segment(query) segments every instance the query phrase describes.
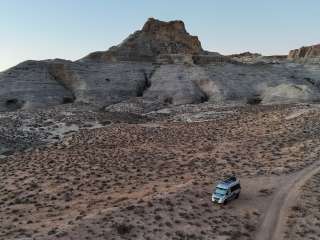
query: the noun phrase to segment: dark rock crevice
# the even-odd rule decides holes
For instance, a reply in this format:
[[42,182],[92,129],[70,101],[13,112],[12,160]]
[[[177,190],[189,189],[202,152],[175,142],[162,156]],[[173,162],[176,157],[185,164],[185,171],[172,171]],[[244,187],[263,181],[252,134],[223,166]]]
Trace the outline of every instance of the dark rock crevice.
[[70,96],[64,96],[62,100],[62,104],[66,104],[73,103],[76,101],[76,95],[74,90],[74,86],[78,81],[74,74],[66,65],[67,64],[59,63],[53,63],[48,66],[48,70],[50,77],[63,87],[65,88],[65,90],[69,92]]
[[144,79],[142,84],[139,88],[137,92],[137,97],[143,97],[145,92],[150,88],[152,84],[151,79],[154,74],[156,71],[158,67],[154,67],[149,73],[144,69],[141,70],[141,71],[143,75],[143,79]]
[[314,79],[309,77],[305,77],[304,80],[309,84],[310,84],[320,90],[320,81],[318,81]]
[[143,82],[141,86],[139,86],[137,93],[137,97],[142,97],[144,93],[151,85],[150,77],[148,75],[144,70],[142,70],[143,78],[144,78]]
[[209,96],[207,96],[204,92],[202,97],[201,95],[200,102],[200,103],[204,103],[209,101]]
[[24,107],[25,102],[26,101],[22,100],[16,98],[12,98],[7,100],[6,99],[5,106],[8,111],[15,111],[20,109]]
[[75,97],[64,97],[63,100],[62,104],[67,104],[74,103],[76,99]]
[[260,94],[255,94],[255,95],[248,97],[246,103],[249,105],[257,105],[261,104],[263,100]]
[[198,97],[198,102],[200,103],[204,103],[209,101],[210,97],[201,87],[199,83],[200,82],[202,81],[193,81],[193,83],[195,87],[196,91],[198,91],[199,92]]
[[73,73],[69,70],[65,64],[61,63],[53,63],[48,66],[48,70],[49,74],[55,81],[61,85],[67,90],[73,92],[73,86],[72,86],[76,81],[76,79]]

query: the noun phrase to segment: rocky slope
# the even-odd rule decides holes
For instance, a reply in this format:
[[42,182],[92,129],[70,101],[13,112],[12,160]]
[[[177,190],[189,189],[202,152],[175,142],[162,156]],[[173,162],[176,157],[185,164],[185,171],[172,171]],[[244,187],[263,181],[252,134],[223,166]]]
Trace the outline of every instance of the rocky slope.
[[[59,59],[43,61],[27,61],[0,74],[0,111],[11,111],[19,109],[27,109],[57,105],[68,103],[87,103],[102,107],[123,103],[128,103],[138,97],[145,101],[162,105],[176,105],[198,103],[209,101],[215,103],[225,103],[230,102],[259,104],[305,102],[312,102],[320,100],[320,64],[294,63],[281,57],[265,57],[250,53],[228,56],[223,56],[218,53],[204,51],[197,37],[190,35],[186,30],[184,23],[180,21],[164,22],[150,18],[145,24],[142,29],[131,35],[119,45],[111,48],[107,51],[93,53],[84,58],[74,62]],[[313,56],[318,54],[317,46],[305,54],[291,54],[291,58],[295,56]]]

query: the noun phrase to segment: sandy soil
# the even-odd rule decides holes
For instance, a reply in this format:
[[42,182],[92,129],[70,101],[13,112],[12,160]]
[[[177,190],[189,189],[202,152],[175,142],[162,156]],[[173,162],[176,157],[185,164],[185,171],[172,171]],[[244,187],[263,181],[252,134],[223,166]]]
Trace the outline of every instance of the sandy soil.
[[286,220],[291,208],[295,203],[299,194],[300,187],[306,183],[306,181],[313,177],[313,175],[320,171],[320,163],[316,162],[310,166],[294,174],[289,175],[283,182],[279,181],[277,184],[277,190],[272,199],[272,200],[264,214],[263,219],[259,227],[255,236],[255,239],[268,240],[280,240],[284,238],[284,232],[285,228]]
[[284,233],[284,239],[296,240],[301,239],[320,239],[320,175],[320,171],[316,171],[318,172],[302,186],[299,189],[299,196],[297,197],[294,205],[291,205],[291,211],[288,212],[286,220],[287,220],[287,224]]
[[[314,110],[299,114],[294,118],[286,118],[297,112],[311,107],[306,105],[292,106],[224,107],[217,109],[206,105],[175,109],[160,117],[158,112],[149,117],[159,120],[140,124],[114,123],[105,127],[93,129],[81,129],[53,145],[34,149],[26,152],[18,152],[0,161],[0,239],[30,238],[35,239],[196,239],[254,239],[272,201],[293,176],[319,159],[320,133],[320,111]],[[235,173],[241,180],[244,189],[239,199],[225,206],[211,204],[211,193],[218,180]],[[220,114],[213,114],[214,108]]]

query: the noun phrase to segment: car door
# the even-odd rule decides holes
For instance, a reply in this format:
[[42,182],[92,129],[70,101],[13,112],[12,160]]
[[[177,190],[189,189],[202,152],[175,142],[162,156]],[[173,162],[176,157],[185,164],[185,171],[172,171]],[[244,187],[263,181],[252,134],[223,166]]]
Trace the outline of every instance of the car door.
[[230,200],[234,199],[236,195],[235,191],[236,193],[236,187],[234,187],[236,186],[232,187],[229,189],[230,193]]
[[232,194],[231,189],[228,189],[227,194],[227,200],[231,200],[232,198]]

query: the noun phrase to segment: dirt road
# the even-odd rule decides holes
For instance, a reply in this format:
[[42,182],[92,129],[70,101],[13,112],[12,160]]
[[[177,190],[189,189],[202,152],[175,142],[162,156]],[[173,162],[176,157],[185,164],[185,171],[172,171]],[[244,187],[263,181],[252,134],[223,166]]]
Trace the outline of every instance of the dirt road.
[[262,217],[263,218],[262,222],[258,228],[254,240],[279,240],[283,239],[284,229],[285,231],[286,217],[287,217],[291,207],[294,205],[297,198],[299,194],[299,190],[305,183],[309,179],[315,174],[320,171],[320,162],[318,162],[289,177],[286,181],[279,183],[281,186],[277,190],[266,212]]

